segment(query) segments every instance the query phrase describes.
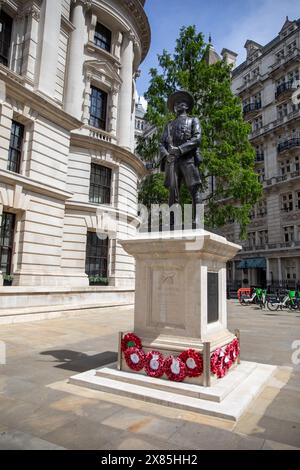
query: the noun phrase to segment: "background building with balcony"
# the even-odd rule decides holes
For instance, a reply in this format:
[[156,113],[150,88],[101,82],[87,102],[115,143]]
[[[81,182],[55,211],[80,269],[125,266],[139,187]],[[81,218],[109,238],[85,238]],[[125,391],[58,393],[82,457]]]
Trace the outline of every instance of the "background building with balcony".
[[[228,267],[228,285],[244,285],[242,286],[273,284],[293,286],[300,283],[300,107],[298,94],[300,94],[300,20],[291,21],[287,17],[281,30],[271,42],[263,46],[251,40],[246,41],[247,60],[234,69],[232,75],[232,91],[242,99],[244,117],[252,126],[252,131],[249,137],[256,151],[256,170],[263,185],[263,198],[252,211],[251,222],[248,228],[248,239],[243,244],[243,250]],[[239,242],[239,228],[233,224],[225,227],[224,234],[232,241]]]
[[[150,45],[150,27],[141,0],[45,0],[13,1],[1,1],[0,19],[0,270],[5,286],[0,288],[0,312],[26,307],[29,313],[47,311],[50,305],[52,311],[83,306],[132,302],[134,285],[134,262],[123,250],[116,240],[132,226],[137,213],[137,184],[145,172],[144,164],[134,155],[135,137],[135,80],[139,65],[146,55]],[[102,213],[116,215],[120,220],[117,231],[112,231],[108,238],[98,237],[96,232]]]

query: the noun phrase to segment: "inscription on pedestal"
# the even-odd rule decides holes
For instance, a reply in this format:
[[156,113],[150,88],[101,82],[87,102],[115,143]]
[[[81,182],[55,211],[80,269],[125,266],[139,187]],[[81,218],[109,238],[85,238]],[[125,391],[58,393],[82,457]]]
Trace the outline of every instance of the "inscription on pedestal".
[[177,328],[184,328],[184,318],[185,314],[184,305],[184,275],[183,266],[178,266],[167,269],[164,267],[158,267],[152,268],[151,277],[151,307],[150,318],[151,326],[161,326]]
[[207,277],[207,323],[211,323],[215,322],[219,320],[219,274],[212,272],[208,272]]

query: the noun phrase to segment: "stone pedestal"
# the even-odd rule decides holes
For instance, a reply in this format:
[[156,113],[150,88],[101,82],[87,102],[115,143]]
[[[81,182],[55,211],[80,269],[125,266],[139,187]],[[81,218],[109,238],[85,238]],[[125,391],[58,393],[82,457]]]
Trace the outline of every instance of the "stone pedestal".
[[[170,239],[170,233],[143,234],[133,239],[124,240],[120,242],[124,249],[136,259],[136,278],[134,324],[134,333],[141,339],[144,351],[157,350],[166,355],[178,356],[181,352],[191,348],[201,352],[205,355],[205,343],[209,344],[209,354],[214,350],[228,344],[234,339],[234,335],[227,330],[226,278],[226,262],[235,256],[241,246],[228,242],[225,238],[203,230],[195,231],[173,232]],[[202,384],[205,379],[204,375],[198,379],[185,378],[187,382]],[[129,370],[126,363],[122,360],[121,370]]]
[[[233,420],[237,420],[276,370],[275,366],[242,361],[232,361],[235,366],[230,367],[226,376],[218,380],[211,372],[211,354],[221,357],[226,345],[232,341],[235,336],[227,330],[226,291],[226,261],[234,256],[240,247],[229,242],[224,238],[205,231],[189,232],[169,234],[147,234],[120,242],[124,249],[136,259],[136,281],[134,323],[134,333],[141,339],[143,352],[158,351],[166,358],[170,355],[177,357],[181,352],[191,348],[201,353],[203,360],[203,373],[196,377],[185,377],[183,383],[166,379],[166,374],[158,378],[146,375],[144,366],[140,371],[130,370],[121,351],[121,333],[119,340],[119,363],[82,373],[69,378],[72,384],[136,399]],[[132,354],[137,357],[135,349]]]

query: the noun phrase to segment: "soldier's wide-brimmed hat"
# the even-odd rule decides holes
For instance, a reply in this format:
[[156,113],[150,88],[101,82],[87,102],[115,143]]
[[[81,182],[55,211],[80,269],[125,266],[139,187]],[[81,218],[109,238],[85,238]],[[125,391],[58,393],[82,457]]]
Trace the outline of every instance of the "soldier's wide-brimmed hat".
[[167,104],[168,108],[171,112],[174,112],[174,106],[176,102],[180,101],[184,101],[187,103],[188,107],[188,112],[192,111],[192,110],[194,106],[194,100],[193,95],[189,92],[185,90],[177,90],[169,96]]

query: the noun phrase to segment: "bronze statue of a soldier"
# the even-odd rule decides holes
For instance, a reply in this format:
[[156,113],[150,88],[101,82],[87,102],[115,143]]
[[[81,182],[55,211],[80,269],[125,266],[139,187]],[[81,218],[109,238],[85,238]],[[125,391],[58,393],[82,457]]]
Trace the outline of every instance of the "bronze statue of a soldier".
[[169,206],[179,203],[179,191],[183,179],[192,197],[193,211],[193,229],[199,224],[196,218],[196,210],[197,204],[201,204],[201,196],[200,192],[201,182],[199,167],[201,161],[199,147],[201,140],[201,129],[199,119],[195,117],[190,117],[187,113],[193,109],[194,103],[194,98],[190,93],[184,90],[179,90],[170,95],[168,101],[168,107],[171,112],[176,112],[177,116],[174,120],[170,121],[165,127],[160,145],[161,169],[165,174],[165,185],[169,190]]

